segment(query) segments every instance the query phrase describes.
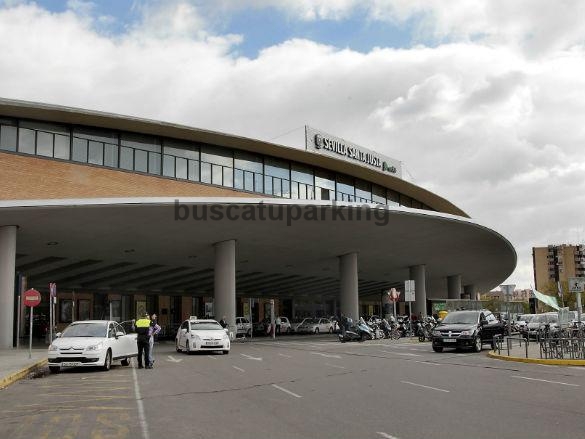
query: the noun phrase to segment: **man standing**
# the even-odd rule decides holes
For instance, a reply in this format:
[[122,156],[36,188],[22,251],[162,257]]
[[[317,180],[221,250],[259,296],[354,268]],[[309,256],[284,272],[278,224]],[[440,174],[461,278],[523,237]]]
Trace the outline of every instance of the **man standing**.
[[136,333],[137,331],[138,363],[138,368],[140,369],[144,368],[143,363],[147,368],[151,368],[149,364],[149,346],[150,316],[147,312],[143,317],[138,319],[135,323]]
[[153,368],[154,359],[154,355],[153,353],[155,336],[161,331],[161,327],[157,323],[157,315],[153,314],[150,319],[149,338],[149,359],[148,364],[149,368]]
[[219,324],[223,327],[221,328],[226,328],[228,325],[226,320],[226,316],[223,316],[221,320],[220,319]]

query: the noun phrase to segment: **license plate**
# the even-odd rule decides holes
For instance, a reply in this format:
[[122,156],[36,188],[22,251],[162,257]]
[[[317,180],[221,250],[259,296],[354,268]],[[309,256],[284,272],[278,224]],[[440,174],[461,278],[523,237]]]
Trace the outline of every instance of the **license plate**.
[[215,341],[211,341],[213,342],[207,342],[206,345],[210,346],[214,346],[219,345],[219,342]]
[[443,342],[446,343],[454,343],[458,340],[454,339],[448,338],[447,339],[443,339]]
[[72,367],[79,366],[82,364],[79,362],[62,362],[61,365],[65,367]]

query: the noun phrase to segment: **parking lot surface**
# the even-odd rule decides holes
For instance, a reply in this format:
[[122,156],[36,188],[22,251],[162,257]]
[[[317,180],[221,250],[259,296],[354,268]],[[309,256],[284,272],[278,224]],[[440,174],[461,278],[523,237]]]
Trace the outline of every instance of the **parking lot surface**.
[[502,362],[486,357],[487,351],[479,353],[449,351],[433,353],[430,344],[403,340],[374,340],[362,343],[340,343],[330,335],[234,342],[229,355],[208,352],[191,355],[177,353],[172,343],[156,345],[154,370],[137,370],[135,360],[130,367],[115,365],[110,372],[87,370],[65,370],[59,374],[19,382],[2,391],[0,402],[0,426],[6,438],[148,438],[177,437],[204,438],[381,438],[412,439],[425,437],[462,439],[503,437],[520,438],[582,437],[585,426],[585,368]]

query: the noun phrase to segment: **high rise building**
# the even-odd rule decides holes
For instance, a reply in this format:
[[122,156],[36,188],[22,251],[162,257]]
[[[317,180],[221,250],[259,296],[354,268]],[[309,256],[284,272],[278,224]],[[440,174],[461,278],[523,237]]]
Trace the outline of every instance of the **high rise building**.
[[562,244],[560,245],[549,245],[546,247],[533,247],[533,260],[535,287],[538,290],[544,290],[550,283],[565,282],[571,277],[581,277],[585,276],[585,245],[578,245]]

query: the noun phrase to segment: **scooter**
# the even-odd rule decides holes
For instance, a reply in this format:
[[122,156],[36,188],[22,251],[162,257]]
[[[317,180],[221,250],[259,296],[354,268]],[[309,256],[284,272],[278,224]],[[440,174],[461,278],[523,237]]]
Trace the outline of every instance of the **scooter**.
[[348,328],[344,331],[340,331],[338,335],[339,341],[343,343],[350,341],[357,341],[361,342],[365,339],[363,333],[357,325],[353,325]]

